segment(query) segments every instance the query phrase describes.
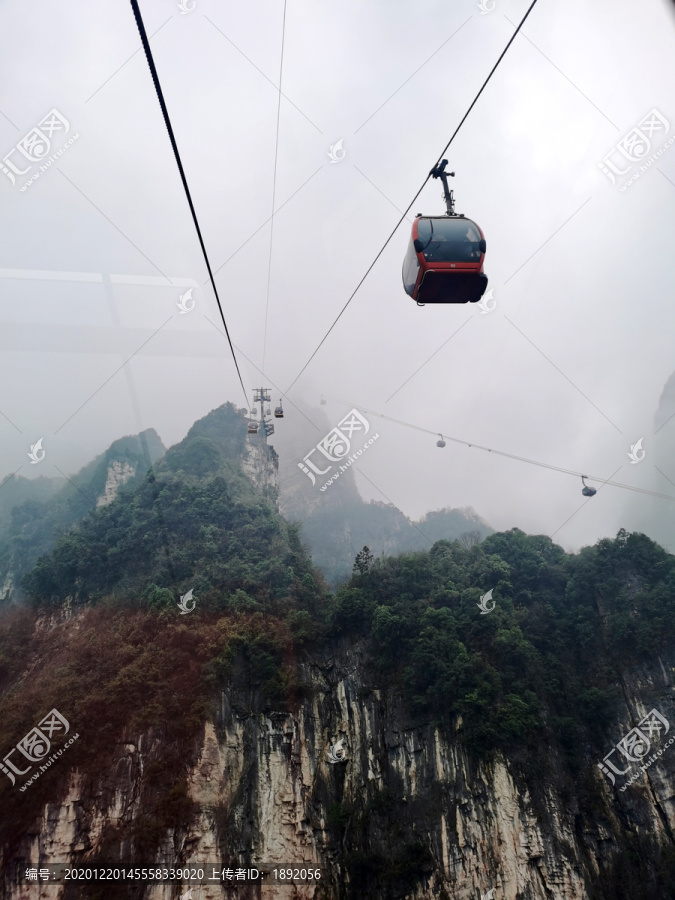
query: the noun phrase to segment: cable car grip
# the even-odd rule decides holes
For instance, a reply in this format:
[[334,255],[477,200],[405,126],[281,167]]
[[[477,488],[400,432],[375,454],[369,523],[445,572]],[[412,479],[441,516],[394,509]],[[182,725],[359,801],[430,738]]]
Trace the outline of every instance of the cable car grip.
[[435,179],[440,178],[442,182],[444,190],[444,197],[446,204],[446,215],[451,216],[455,216],[454,205],[454,199],[453,192],[449,190],[447,178],[456,176],[454,172],[446,172],[445,169],[448,163],[448,159],[443,159],[440,164],[435,167],[430,171],[429,175]]

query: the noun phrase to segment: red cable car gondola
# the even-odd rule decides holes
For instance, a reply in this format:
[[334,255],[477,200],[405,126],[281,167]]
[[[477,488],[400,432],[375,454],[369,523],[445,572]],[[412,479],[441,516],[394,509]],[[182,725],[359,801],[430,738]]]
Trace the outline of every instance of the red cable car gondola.
[[438,216],[417,216],[413,224],[410,244],[404,261],[402,274],[404,289],[420,306],[429,303],[462,303],[479,301],[487,288],[488,280],[483,271],[483,263],[486,250],[486,242],[482,231],[476,223],[462,215],[454,212],[453,192],[449,191],[447,177],[455,173],[445,173],[446,159],[429,174],[442,180],[447,214]]

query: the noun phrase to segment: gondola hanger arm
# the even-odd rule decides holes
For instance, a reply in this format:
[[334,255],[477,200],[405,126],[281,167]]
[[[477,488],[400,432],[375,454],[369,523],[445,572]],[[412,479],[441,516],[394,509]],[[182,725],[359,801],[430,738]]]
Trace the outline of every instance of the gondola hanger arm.
[[443,159],[440,164],[436,166],[430,171],[429,175],[435,179],[440,178],[442,182],[444,190],[444,197],[446,204],[446,215],[451,216],[455,216],[454,207],[454,194],[449,188],[447,178],[455,176],[455,172],[446,172],[445,169],[448,163],[448,159]]

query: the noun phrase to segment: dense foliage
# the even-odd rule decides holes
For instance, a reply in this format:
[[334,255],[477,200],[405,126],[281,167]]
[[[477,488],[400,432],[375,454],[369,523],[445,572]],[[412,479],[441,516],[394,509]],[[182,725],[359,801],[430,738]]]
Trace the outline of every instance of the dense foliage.
[[[366,545],[355,557],[351,575],[333,595],[313,567],[297,533],[253,487],[240,469],[246,438],[245,417],[229,404],[206,416],[133,487],[108,506],[89,511],[23,579],[31,605],[6,611],[0,620],[0,744],[6,751],[55,706],[82,736],[48,779],[40,779],[20,795],[4,782],[0,788],[4,812],[0,843],[11,850],[28,831],[47,800],[56,803],[55,784],[63,796],[70,770],[77,768],[95,786],[120,756],[119,745],[143,737],[159,748],[147,766],[132,835],[115,825],[103,835],[104,849],[125,846],[136,860],[150,860],[169,830],[184,827],[193,812],[186,785],[202,726],[220,689],[238,682],[242,714],[288,708],[300,695],[296,662],[305,648],[316,658],[340,645],[365,649],[364,688],[402,696],[412,721],[431,722],[455,734],[475,758],[488,759],[499,750],[528,771],[528,788],[534,787],[555,754],[558,780],[584,809],[602,808],[602,797],[589,774],[588,758],[601,758],[622,672],[674,643],[675,558],[643,535],[624,532],[570,556],[548,538],[518,531],[437,541],[429,550],[376,559]],[[326,823],[345,848],[344,862],[355,896],[367,896],[376,884],[390,891],[412,888],[435,865],[414,831],[413,809],[404,814],[399,793],[370,795],[358,809],[334,801]],[[625,897],[624,888],[643,884],[645,897],[668,896],[660,889],[675,873],[675,860],[628,830],[617,831],[627,853],[603,872],[605,896]],[[647,889],[640,853],[659,862],[658,887]],[[197,608],[183,620],[176,603],[191,589]]]
[[[234,660],[239,660],[239,676],[259,702],[281,703],[292,679],[283,662],[291,640],[289,631],[278,622],[264,621],[261,614],[234,613],[226,617],[196,616],[187,623],[174,613],[146,611],[105,603],[85,611],[74,629],[65,623],[49,630],[36,629],[29,644],[33,661],[30,678],[16,680],[16,646],[26,647],[26,637],[36,626],[36,614],[29,610],[13,611],[0,622],[0,688],[1,692],[0,743],[4,754],[52,708],[57,708],[70,723],[70,733],[80,736],[49,772],[49,777],[39,778],[22,793],[20,775],[15,788],[3,777],[0,789],[0,845],[11,852],[46,802],[55,803],[63,796],[70,770],[79,770],[90,784],[96,784],[124,755],[119,749],[126,741],[129,745],[128,763],[131,767],[138,737],[144,734],[146,761],[139,810],[133,825],[134,855],[127,860],[140,865],[150,859],[166,830],[186,825],[193,808],[187,796],[186,774],[195,761],[195,745],[204,719],[212,715],[216,690],[232,677]],[[103,837],[117,855],[121,840],[129,836],[122,821]]]
[[[69,749],[69,765],[60,760],[61,787],[74,766],[94,780],[119,754],[119,737],[161,732],[162,752],[144,776],[145,794],[133,828],[136,859],[147,859],[166,828],[180,826],[190,814],[185,781],[197,734],[216,694],[234,675],[246,686],[251,702],[268,708],[285,704],[295,694],[295,677],[288,667],[289,647],[317,638],[321,576],[315,573],[294,528],[286,524],[243,475],[238,464],[245,442],[245,420],[228,404],[194,426],[186,438],[156,463],[142,480],[105,507],[80,513],[81,522],[63,535],[49,555],[42,556],[23,582],[31,607],[8,610],[0,621],[0,744],[8,749],[54,706],[87,738]],[[0,789],[7,814],[0,829],[0,844],[10,846],[28,826],[48,795],[53,803],[53,780],[41,779],[20,794],[5,782]],[[66,622],[45,632],[36,623],[65,609],[81,612],[74,629]],[[180,617],[177,600],[191,589],[196,607],[188,622]],[[24,677],[27,646],[32,663],[29,679]],[[113,847],[121,835],[109,834],[106,839]]]
[[0,532],[4,532],[11,523],[13,509],[26,501],[44,502],[54,496],[62,486],[62,482],[58,479],[43,476],[29,479],[16,474],[8,474],[0,483]]
[[419,550],[427,550],[439,539],[453,540],[457,539],[466,540],[469,534],[479,541],[493,531],[470,509],[443,509],[429,512],[418,522],[412,522],[391,504],[376,501],[364,502],[354,488],[353,494],[345,491],[339,502],[331,502],[331,497],[326,497],[302,518],[302,533],[316,565],[320,567],[329,583],[334,585],[348,577],[355,554],[365,543],[376,549],[376,554],[392,555]]
[[[671,619],[675,594],[675,559],[644,535],[620,532],[615,540],[603,540],[571,557],[544,535],[531,537],[514,528],[466,549],[457,542],[438,541],[430,551],[365,563],[358,557],[351,581],[338,591],[334,601],[333,626],[337,632],[369,638],[375,677],[397,678],[413,712],[446,722],[461,721],[459,736],[479,753],[498,747],[540,746],[542,729],[550,730],[567,752],[572,766],[578,765],[577,753],[586,738],[606,725],[615,696],[619,670],[673,642],[675,627]],[[490,613],[480,614],[478,602],[491,589],[494,608]]]
[[32,480],[11,477],[0,485],[0,586],[9,578],[17,585],[25,574],[29,572],[39,557],[52,549],[58,538],[82,520],[96,505],[98,498],[102,496],[108,475],[109,464],[113,461],[128,469],[126,473],[127,481],[120,489],[123,493],[132,491],[144,478],[151,465],[164,454],[164,447],[155,431],[150,429],[138,435],[122,438],[114,442],[106,452],[95,459],[64,484],[61,478],[40,478]]
[[300,545],[296,528],[287,525],[256,491],[231,457],[245,437],[245,422],[230,405],[214,412],[206,423],[197,423],[182,443],[170,449],[131,496],[96,511],[60,539],[51,555],[41,558],[23,584],[34,604],[48,608],[97,602],[104,598],[134,598],[139,605],[155,609],[175,609],[179,596],[192,589],[202,611],[244,610],[274,612],[310,602],[317,592],[310,563]]

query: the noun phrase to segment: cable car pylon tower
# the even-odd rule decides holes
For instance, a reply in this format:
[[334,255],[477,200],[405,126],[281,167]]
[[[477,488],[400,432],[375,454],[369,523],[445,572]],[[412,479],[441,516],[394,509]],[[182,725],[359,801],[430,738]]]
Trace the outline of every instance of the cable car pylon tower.
[[[272,421],[271,399],[270,389],[260,387],[253,390],[254,397],[247,428],[249,443],[252,451],[250,459],[253,470],[252,474],[263,494],[276,502],[278,493],[276,482],[276,473],[278,469],[278,457],[273,447],[267,443],[267,439],[274,433],[274,425]],[[275,418],[284,418],[281,400],[274,411]],[[274,469],[274,491],[269,491],[270,467]],[[259,403],[260,407],[259,418],[255,405]]]
[[271,394],[270,389],[261,388],[254,389],[254,404],[260,403],[260,415],[258,433],[261,438],[264,434],[264,441],[274,433],[274,424],[267,418],[271,416],[271,410],[269,404],[265,410],[265,404],[271,403]]

